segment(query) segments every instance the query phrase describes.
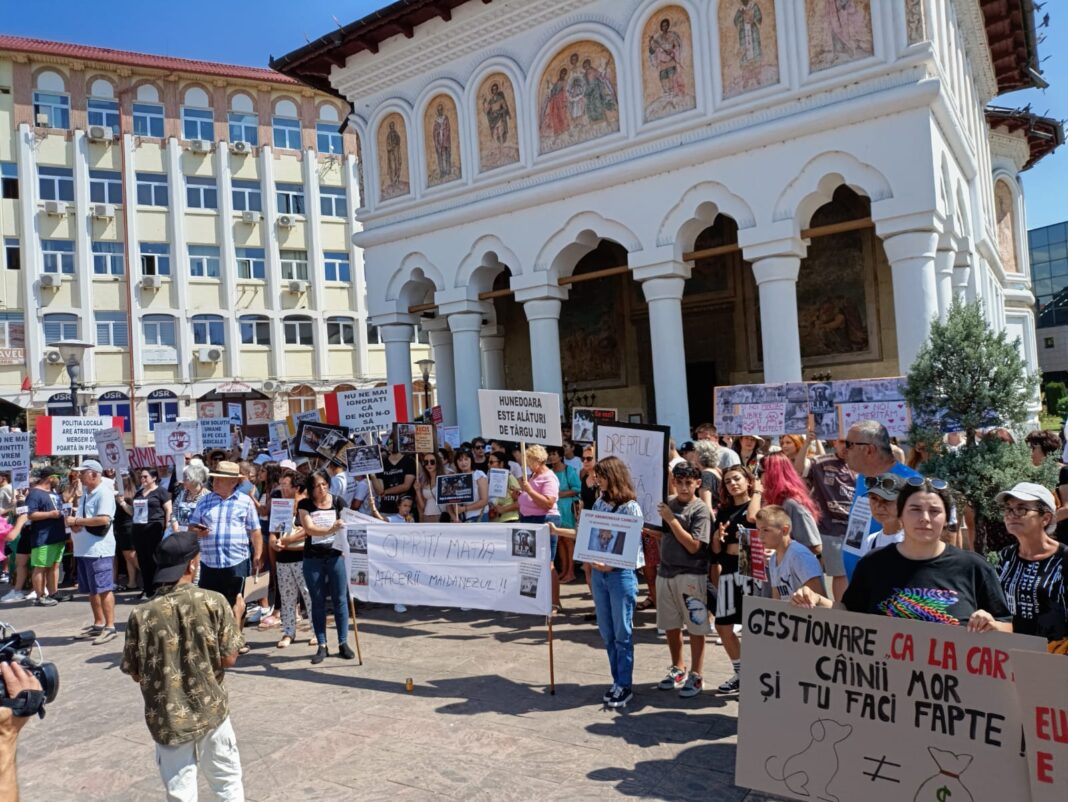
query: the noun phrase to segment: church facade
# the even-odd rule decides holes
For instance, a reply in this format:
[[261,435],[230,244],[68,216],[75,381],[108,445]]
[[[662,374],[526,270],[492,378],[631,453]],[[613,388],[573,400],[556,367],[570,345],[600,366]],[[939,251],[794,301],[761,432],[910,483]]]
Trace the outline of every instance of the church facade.
[[442,412],[468,438],[478,433],[478,387],[503,387],[563,393],[568,401],[616,409],[621,419],[664,422],[683,440],[693,424],[712,417],[712,388],[721,384],[896,376],[908,371],[931,325],[957,297],[983,303],[989,323],[1016,336],[1032,370],[1037,364],[1020,173],[1064,139],[1058,123],[988,106],[999,94],[1041,84],[1030,2],[970,0],[413,0],[392,5],[271,63],[281,72],[347,99],[360,144],[361,230],[353,239],[364,251],[368,313],[386,347],[389,382],[412,384],[409,351],[418,327],[429,333]]

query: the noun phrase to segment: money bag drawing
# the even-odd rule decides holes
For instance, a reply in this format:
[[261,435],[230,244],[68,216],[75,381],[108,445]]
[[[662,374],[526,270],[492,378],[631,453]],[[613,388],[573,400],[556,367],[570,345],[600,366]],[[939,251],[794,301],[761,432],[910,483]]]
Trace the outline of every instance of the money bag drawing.
[[955,753],[928,746],[928,750],[939,771],[923,782],[914,796],[914,802],[973,802],[973,796],[963,784],[961,777],[973,760],[973,756]]
[[839,802],[839,798],[829,791],[829,787],[837,775],[839,767],[838,745],[849,737],[853,730],[853,726],[826,719],[818,719],[810,725],[811,740],[800,752],[788,757],[782,762],[781,771],[776,772],[773,767],[779,758],[773,755],[765,762],[765,771],[773,780],[784,783],[793,794],[803,797],[810,797],[827,802]]

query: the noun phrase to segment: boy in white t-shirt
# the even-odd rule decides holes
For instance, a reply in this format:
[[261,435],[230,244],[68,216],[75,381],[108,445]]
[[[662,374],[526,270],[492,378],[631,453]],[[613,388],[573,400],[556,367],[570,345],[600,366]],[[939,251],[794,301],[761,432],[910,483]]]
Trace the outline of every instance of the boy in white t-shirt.
[[763,544],[768,550],[767,570],[773,598],[788,598],[803,585],[818,593],[825,596],[822,565],[810,549],[792,540],[790,535],[791,523],[789,515],[781,506],[770,505],[761,509],[756,518],[757,527]]
[[903,528],[897,513],[897,499],[905,481],[903,477],[893,473],[885,473],[878,476],[865,479],[872,518],[882,527],[877,531],[870,534],[864,539],[862,546],[862,556],[892,544],[902,542],[904,538]]

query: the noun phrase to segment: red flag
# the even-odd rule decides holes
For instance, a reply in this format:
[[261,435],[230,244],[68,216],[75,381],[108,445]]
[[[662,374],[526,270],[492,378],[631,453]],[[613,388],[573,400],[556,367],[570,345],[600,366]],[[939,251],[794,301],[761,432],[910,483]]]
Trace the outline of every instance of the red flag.
[[21,391],[30,391],[32,388],[32,384],[30,379],[28,376],[24,376],[21,386]]

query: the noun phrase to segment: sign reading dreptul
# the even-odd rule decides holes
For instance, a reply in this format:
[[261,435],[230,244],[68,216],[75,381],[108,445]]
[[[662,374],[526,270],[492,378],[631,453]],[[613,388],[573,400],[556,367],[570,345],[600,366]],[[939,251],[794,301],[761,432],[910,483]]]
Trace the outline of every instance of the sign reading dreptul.
[[558,394],[497,390],[479,390],[479,401],[482,436],[488,439],[534,443],[562,446],[562,434],[560,420],[560,403]]
[[122,429],[125,424],[122,416],[61,417],[57,416],[39,416],[36,421],[36,455],[41,456],[75,456],[83,454],[97,454],[97,447],[95,433],[101,429],[114,428]]

